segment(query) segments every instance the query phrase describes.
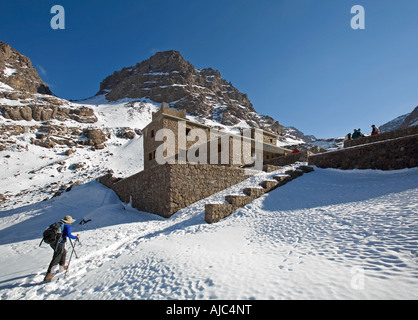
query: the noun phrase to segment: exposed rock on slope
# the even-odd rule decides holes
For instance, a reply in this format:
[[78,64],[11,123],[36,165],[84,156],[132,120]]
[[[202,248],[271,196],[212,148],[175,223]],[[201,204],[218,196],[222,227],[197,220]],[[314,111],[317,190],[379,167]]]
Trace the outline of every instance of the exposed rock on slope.
[[29,121],[33,120],[38,121],[47,121],[52,119],[56,119],[61,121],[70,120],[70,119],[81,123],[93,123],[97,121],[97,118],[91,108],[85,107],[74,109],[62,106],[59,100],[55,101],[55,102],[43,104],[30,104],[22,106],[16,106],[0,105],[0,111],[5,119],[9,119],[17,121],[24,120]]
[[418,105],[405,119],[403,123],[401,124],[400,128],[405,128],[411,126],[418,125]]
[[381,132],[392,131],[411,126],[418,125],[418,106],[410,113],[408,113],[400,116],[380,126],[379,128]]
[[282,133],[283,127],[271,117],[260,115],[256,112],[247,95],[239,91],[229,82],[223,79],[219,71],[210,68],[198,70],[189,62],[185,61],[179,52],[173,50],[157,53],[149,59],[130,67],[124,68],[120,71],[115,72],[102,81],[98,95],[105,94],[108,101],[114,101],[126,98],[147,98],[158,103],[167,102],[172,107],[184,110],[189,114],[217,121],[224,125],[237,125],[257,127],[277,133]]
[[49,88],[41,79],[35,68],[32,65],[31,60],[16,50],[6,43],[0,41],[0,82],[1,82],[17,90],[32,93],[39,93],[52,95],[52,94]]

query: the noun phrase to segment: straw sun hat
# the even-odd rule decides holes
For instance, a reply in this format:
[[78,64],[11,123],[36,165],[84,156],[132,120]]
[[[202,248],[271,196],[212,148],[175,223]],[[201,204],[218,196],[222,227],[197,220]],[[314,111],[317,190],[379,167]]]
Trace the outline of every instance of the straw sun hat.
[[68,215],[66,216],[62,219],[61,220],[62,222],[70,224],[74,222],[75,221],[77,221],[70,216]]

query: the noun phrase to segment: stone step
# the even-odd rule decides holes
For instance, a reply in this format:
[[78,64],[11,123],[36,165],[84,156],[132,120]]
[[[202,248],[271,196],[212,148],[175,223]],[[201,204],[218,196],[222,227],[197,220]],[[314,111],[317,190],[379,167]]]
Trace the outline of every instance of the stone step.
[[284,185],[290,181],[292,180],[291,176],[287,175],[277,175],[279,176],[275,176],[272,178],[278,181],[278,183],[277,187],[283,186]]
[[260,196],[265,193],[265,189],[263,188],[244,188],[243,191],[247,196],[249,196],[254,199],[259,197]]
[[259,184],[265,189],[265,192],[268,192],[276,188],[278,184],[278,181],[268,180],[264,181]]
[[303,175],[305,173],[301,170],[295,169],[297,170],[289,170],[284,173],[288,175],[293,179]]
[[245,206],[247,204],[253,200],[253,198],[249,196],[239,195],[227,195],[229,196],[225,196],[225,200],[230,203],[233,207],[237,208]]
[[230,204],[206,204],[205,207],[205,221],[208,223],[215,223],[228,216],[234,211],[234,207]]
[[263,171],[268,173],[282,169],[282,168],[283,167],[274,165],[266,164],[264,165],[263,166]]
[[304,166],[300,166],[297,168],[305,173],[308,173],[314,171],[314,168],[313,167],[302,165]]
[[290,181],[304,174],[304,173],[313,171],[313,168],[308,166],[300,166],[295,170],[289,170],[284,173],[286,174],[277,175],[272,178],[275,180],[266,180],[260,183],[261,188],[253,187],[244,188],[243,191],[245,195],[231,195],[225,196],[225,200],[230,204],[205,204],[205,221],[208,223],[215,223],[228,216],[237,209],[246,205],[263,194],[269,192],[274,189],[285,184]]

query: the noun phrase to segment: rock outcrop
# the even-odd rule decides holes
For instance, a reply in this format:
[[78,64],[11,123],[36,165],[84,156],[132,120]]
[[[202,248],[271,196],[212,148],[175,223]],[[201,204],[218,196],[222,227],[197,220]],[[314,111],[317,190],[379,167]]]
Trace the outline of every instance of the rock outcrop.
[[[41,79],[35,68],[31,65],[31,60],[7,44],[0,41],[0,118],[5,120],[5,124],[0,123],[0,152],[10,147],[20,149],[21,145],[17,143],[16,137],[28,133],[35,135],[29,139],[31,144],[47,148],[53,148],[58,145],[71,147],[78,146],[83,146],[95,148],[101,148],[107,139],[101,130],[94,131],[86,129],[84,124],[94,124],[98,120],[92,108],[87,106],[73,104],[66,100],[53,96],[47,85]],[[20,123],[14,126],[13,121],[27,121],[30,123]],[[75,125],[70,129],[68,125]]]
[[43,82],[35,68],[32,65],[31,60],[16,50],[6,43],[0,41],[0,81],[16,90],[31,93],[38,93],[52,95],[48,85]]
[[405,119],[401,125],[400,128],[406,128],[412,126],[418,125],[418,105]]
[[53,104],[48,104],[44,105],[37,105],[15,106],[0,105],[0,112],[5,119],[10,119],[16,121],[24,120],[29,121],[33,120],[38,121],[47,121],[52,119],[56,119],[61,121],[72,120],[82,123],[93,123],[97,121],[97,118],[92,109],[87,107],[76,108],[70,108]]
[[130,67],[124,68],[120,71],[115,72],[103,80],[100,85],[100,90],[96,95],[106,95],[107,100],[114,101],[125,98],[146,98],[159,103],[164,102],[177,109],[184,110],[189,114],[217,121],[225,125],[236,125],[245,121],[250,127],[256,127],[281,134],[283,127],[271,117],[260,115],[256,112],[247,95],[242,93],[229,82],[222,78],[220,72],[211,68],[196,70],[191,63],[185,60],[179,52],[173,50],[157,53],[149,59]]

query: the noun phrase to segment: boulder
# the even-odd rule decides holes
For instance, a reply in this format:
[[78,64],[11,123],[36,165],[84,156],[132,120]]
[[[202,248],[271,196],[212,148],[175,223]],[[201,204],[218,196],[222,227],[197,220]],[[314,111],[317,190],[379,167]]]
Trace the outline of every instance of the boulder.
[[93,128],[88,128],[83,131],[83,135],[88,139],[84,141],[83,141],[82,145],[83,144],[91,146],[97,146],[103,144],[107,139],[106,135],[101,129]]

